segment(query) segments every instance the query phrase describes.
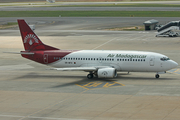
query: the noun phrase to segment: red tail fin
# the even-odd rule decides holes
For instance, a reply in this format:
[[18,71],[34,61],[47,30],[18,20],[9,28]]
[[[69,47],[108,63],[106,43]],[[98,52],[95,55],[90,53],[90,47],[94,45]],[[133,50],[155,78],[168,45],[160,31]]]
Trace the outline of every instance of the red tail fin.
[[27,23],[23,20],[17,20],[19,25],[20,32],[22,37],[22,42],[23,40],[24,47],[26,51],[31,51],[46,50],[59,50],[59,49],[43,44],[36,34],[34,33]]

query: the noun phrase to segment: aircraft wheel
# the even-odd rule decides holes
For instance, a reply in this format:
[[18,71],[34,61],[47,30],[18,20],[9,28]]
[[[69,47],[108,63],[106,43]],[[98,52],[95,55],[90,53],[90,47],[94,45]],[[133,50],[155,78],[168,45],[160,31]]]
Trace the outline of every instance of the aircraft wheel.
[[155,77],[158,78],[160,77],[159,74],[156,74]]
[[88,79],[92,79],[93,78],[93,74],[88,74],[87,77]]

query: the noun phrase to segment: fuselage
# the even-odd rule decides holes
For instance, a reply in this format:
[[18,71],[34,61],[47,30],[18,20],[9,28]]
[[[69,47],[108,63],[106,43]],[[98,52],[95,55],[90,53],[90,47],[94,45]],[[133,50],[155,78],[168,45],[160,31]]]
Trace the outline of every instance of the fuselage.
[[166,71],[173,68],[177,66],[178,64],[172,60],[171,60],[166,56],[158,53],[150,52],[132,51],[128,51],[100,50],[79,50],[74,51],[68,50],[48,50],[46,51],[36,51],[34,57],[36,60],[36,55],[39,57],[37,62],[39,62],[46,65],[58,68],[71,67],[88,67],[105,66],[109,66],[114,68],[118,71],[141,72],[161,72]]

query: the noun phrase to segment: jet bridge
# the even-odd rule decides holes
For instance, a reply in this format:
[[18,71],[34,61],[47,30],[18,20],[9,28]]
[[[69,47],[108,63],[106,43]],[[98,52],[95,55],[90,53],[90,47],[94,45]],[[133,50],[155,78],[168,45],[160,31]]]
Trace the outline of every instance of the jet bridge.
[[165,25],[164,25],[156,30],[159,32],[157,33],[156,37],[159,36],[163,36],[176,37],[180,35],[180,21],[172,21],[170,22]]

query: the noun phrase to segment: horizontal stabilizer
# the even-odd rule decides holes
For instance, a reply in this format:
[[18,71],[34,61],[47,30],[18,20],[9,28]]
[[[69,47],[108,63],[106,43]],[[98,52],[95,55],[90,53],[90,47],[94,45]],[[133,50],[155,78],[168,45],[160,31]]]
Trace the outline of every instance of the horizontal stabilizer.
[[2,52],[4,53],[15,54],[19,54],[30,55],[34,55],[34,53],[30,52]]

